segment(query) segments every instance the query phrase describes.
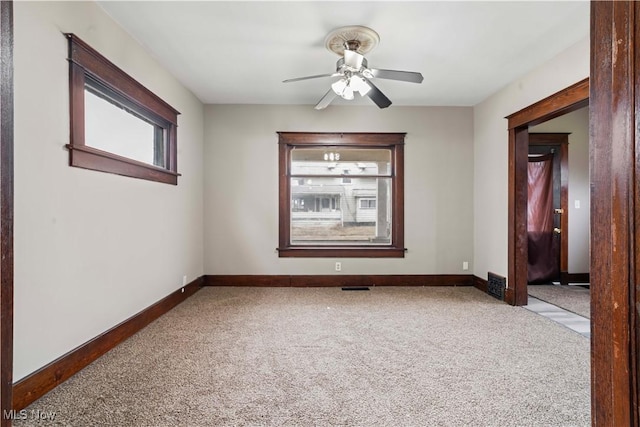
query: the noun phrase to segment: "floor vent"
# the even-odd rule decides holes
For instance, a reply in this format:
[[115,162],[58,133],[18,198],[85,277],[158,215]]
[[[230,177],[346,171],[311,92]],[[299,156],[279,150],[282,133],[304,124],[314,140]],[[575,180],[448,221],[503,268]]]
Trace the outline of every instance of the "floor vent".
[[499,276],[493,273],[489,272],[488,275],[488,285],[487,290],[488,294],[500,300],[504,300],[504,294],[506,286],[506,277]]
[[362,287],[354,286],[352,287],[342,287],[342,290],[345,291],[369,291],[369,287]]

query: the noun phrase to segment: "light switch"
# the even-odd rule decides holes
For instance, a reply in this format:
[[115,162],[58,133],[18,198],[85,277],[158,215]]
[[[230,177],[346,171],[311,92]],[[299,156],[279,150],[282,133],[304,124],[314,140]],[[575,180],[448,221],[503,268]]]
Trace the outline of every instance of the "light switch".
[[575,209],[580,209],[580,200],[575,200],[574,203]]

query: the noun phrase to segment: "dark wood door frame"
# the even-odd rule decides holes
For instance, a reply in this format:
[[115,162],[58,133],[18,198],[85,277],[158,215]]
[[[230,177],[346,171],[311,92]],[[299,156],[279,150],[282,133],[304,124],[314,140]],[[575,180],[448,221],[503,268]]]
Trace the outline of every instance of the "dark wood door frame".
[[0,1],[0,227],[1,231],[0,244],[0,415],[0,426],[11,426],[11,420],[6,416],[12,408],[13,329],[13,178],[14,174],[13,165],[13,30],[13,1]]
[[527,181],[528,149],[530,141],[528,127],[532,126],[582,108],[589,104],[589,79],[585,79],[507,117],[508,121],[509,147],[508,227],[508,287],[505,294],[505,301],[513,305],[526,305],[528,300],[527,293],[527,270],[528,248],[527,225],[527,202],[528,198]]
[[565,284],[568,268],[568,233],[569,229],[568,224],[568,178],[569,174],[568,163],[568,133],[529,133],[529,146],[535,145],[552,146],[556,147],[559,151],[558,152],[560,176],[560,209],[562,209],[559,228],[561,229],[560,240],[560,280]]
[[640,276],[640,153],[640,50],[640,2],[627,1],[611,2],[597,1],[591,4],[590,160],[591,202],[591,276],[592,348],[591,355],[592,377],[592,417],[594,425],[611,426],[640,426],[638,412],[638,384],[640,332],[638,312],[640,304],[637,280]]

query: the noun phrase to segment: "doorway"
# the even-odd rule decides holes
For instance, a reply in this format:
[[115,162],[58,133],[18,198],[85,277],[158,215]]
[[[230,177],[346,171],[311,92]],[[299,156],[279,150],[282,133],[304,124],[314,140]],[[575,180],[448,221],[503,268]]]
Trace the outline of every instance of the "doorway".
[[588,106],[589,100],[589,79],[585,79],[526,108],[507,117],[509,132],[509,165],[508,244],[508,281],[509,285],[505,294],[505,301],[513,305],[526,305],[528,301],[527,287],[528,281],[528,243],[527,220],[528,186],[528,165],[529,143],[530,139],[529,128],[552,119]]
[[[548,224],[548,235],[553,231],[552,238],[561,243],[560,273],[558,277],[546,282],[542,281],[532,284],[531,276],[532,270],[529,261],[528,306],[552,304],[545,309],[561,312],[565,311],[566,317],[580,327],[582,333],[591,330],[588,321],[591,317],[590,300],[590,209],[589,154],[589,108],[585,107],[529,128],[530,136],[529,152],[547,153],[555,148],[555,157],[564,146],[560,168],[554,167],[554,178],[559,168],[561,177],[560,190],[561,206],[555,205],[552,210],[554,225]],[[533,138],[540,138],[540,132],[550,132],[545,134],[556,139],[555,143],[537,142]],[[558,197],[558,182],[554,186],[554,200]],[[529,260],[532,256],[530,243],[529,248]],[[532,144],[539,144],[539,149],[533,148]],[[528,210],[532,210],[530,200]],[[581,316],[576,318],[572,313]]]

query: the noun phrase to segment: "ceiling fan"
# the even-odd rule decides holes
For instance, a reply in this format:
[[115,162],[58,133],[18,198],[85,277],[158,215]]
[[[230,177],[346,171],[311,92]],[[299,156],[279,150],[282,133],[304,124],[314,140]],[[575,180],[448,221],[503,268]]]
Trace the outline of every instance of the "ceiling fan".
[[331,84],[331,87],[316,105],[315,109],[324,109],[338,96],[348,100],[354,99],[354,95],[357,91],[361,96],[367,96],[380,108],[386,108],[392,104],[391,100],[380,91],[370,79],[377,78],[417,83],[421,83],[423,79],[421,73],[415,72],[369,68],[367,60],[363,55],[373,49],[379,43],[379,36],[375,31],[367,27],[359,26],[348,26],[339,28],[331,32],[325,39],[325,45],[327,49],[341,56],[336,63],[336,73],[331,73],[302,77],[284,80],[282,83],[286,83],[325,77],[340,77],[340,79]]

